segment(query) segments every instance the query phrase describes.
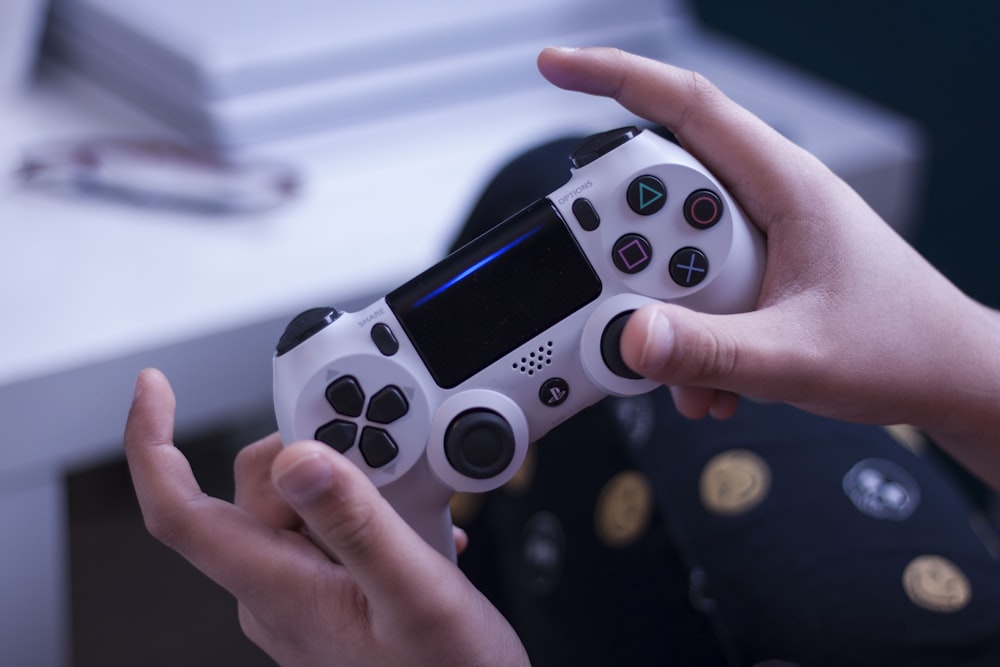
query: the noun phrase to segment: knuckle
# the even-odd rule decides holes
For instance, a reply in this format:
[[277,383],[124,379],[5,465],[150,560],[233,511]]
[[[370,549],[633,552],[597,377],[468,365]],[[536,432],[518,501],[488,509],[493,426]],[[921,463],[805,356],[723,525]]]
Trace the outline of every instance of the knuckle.
[[456,628],[462,627],[470,622],[470,609],[476,609],[475,605],[461,604],[468,601],[462,597],[445,594],[437,594],[424,600],[420,613],[411,615],[400,621],[400,631],[415,637],[425,637],[437,632],[441,627]]
[[143,518],[146,529],[154,538],[177,551],[184,553],[191,539],[193,520],[189,507],[194,499],[175,503],[159,503],[143,509]]
[[615,47],[607,47],[603,53],[604,59],[610,69],[614,74],[612,81],[612,88],[610,95],[613,99],[621,100],[628,88],[628,84],[632,71],[630,66],[631,60],[631,55],[619,48]]
[[355,554],[364,554],[373,551],[377,543],[379,532],[379,523],[375,507],[369,502],[356,502],[342,505],[337,511],[323,513],[323,517],[316,527],[322,537],[339,552],[347,552]]
[[732,375],[737,366],[737,345],[728,337],[715,330],[703,329],[698,332],[696,344],[699,351],[695,354],[682,356],[694,362],[686,371],[692,379],[707,380],[717,380],[726,378]]
[[169,546],[176,548],[186,543],[184,522],[178,519],[173,513],[160,508],[156,508],[144,514],[144,522],[147,532],[159,541]]
[[243,448],[238,451],[234,459],[233,465],[234,475],[238,478],[251,472],[255,467],[256,456],[252,447],[248,446]]
[[290,637],[294,629],[277,627],[272,619],[268,620],[266,614],[263,620],[260,615],[254,613],[247,605],[239,602],[237,616],[240,629],[247,639],[273,657],[285,653],[282,649],[292,641]]
[[238,604],[238,621],[240,629],[246,637],[255,643],[259,644],[263,634],[261,630],[261,625],[251,611],[243,604]]
[[245,447],[236,454],[233,461],[233,476],[235,491],[235,497],[237,504],[242,505],[248,489],[254,486],[259,479],[270,471],[260,471],[259,458],[251,447]]
[[271,464],[281,447],[280,441],[270,438],[266,438],[243,447],[235,455],[233,465],[234,473],[237,478],[247,478],[264,476],[269,477]]
[[687,124],[688,119],[704,113],[708,109],[717,105],[721,94],[717,87],[704,75],[697,71],[689,70],[686,73],[686,85],[688,93],[684,97],[678,127],[678,131]]
[[695,70],[688,70],[689,84],[692,91],[695,96],[704,100],[714,100],[719,93],[718,89],[710,79],[700,72]]

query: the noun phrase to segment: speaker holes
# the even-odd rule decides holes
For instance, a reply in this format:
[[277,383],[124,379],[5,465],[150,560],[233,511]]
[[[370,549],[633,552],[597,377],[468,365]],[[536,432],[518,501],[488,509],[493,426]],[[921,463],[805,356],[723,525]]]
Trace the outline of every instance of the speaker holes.
[[519,362],[514,362],[511,367],[517,371],[524,373],[530,376],[552,363],[553,347],[553,341],[547,343],[529,351],[525,355],[521,357]]

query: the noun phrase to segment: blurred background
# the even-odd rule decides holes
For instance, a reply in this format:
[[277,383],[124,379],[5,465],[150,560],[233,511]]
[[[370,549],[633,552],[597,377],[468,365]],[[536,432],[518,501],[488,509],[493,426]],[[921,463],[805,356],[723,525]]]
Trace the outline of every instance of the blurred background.
[[[179,211],[60,199],[7,187],[0,205],[1,346],[9,355],[0,360],[0,421],[8,433],[0,443],[0,519],[9,537],[0,551],[0,665],[269,665],[271,661],[241,636],[233,599],[145,534],[117,442],[135,372],[144,365],[165,366],[185,401],[179,419],[182,443],[207,491],[230,498],[232,457],[241,445],[274,429],[269,404],[269,351],[287,317],[329,293],[343,309],[385,289],[440,254],[484,182],[504,160],[541,140],[625,120],[615,110],[535,91],[533,54],[539,45],[591,38],[706,70],[725,90],[831,164],[961,289],[992,306],[1000,306],[1000,287],[993,253],[1000,239],[992,196],[998,174],[994,64],[1000,61],[997,42],[984,3],[869,0],[830,2],[695,0],[579,3],[593,16],[556,29],[567,3],[512,2],[509,21],[454,36],[475,19],[475,5],[443,1],[436,12],[426,2],[353,36],[372,40],[367,62],[384,65],[338,89],[331,82],[301,91],[317,74],[301,74],[299,93],[279,98],[261,94],[289,73],[258,61],[250,77],[234,24],[220,32],[219,12],[232,11],[226,1],[189,3],[195,19],[162,23],[164,42],[153,43],[141,32],[143,1],[64,0],[51,6],[39,77],[0,102],[0,147],[12,166],[27,141],[115,132],[168,138],[207,154],[250,160],[266,157],[294,167],[306,185],[299,199],[235,222]],[[386,250],[395,272],[351,265],[348,257],[294,259],[319,244],[317,232],[349,218],[333,238],[348,250],[394,235],[380,220],[400,218],[415,207],[431,219],[412,249]],[[414,178],[370,225],[324,184],[339,177],[353,169],[360,184]],[[295,266],[311,280],[248,282],[264,261]],[[426,70],[390,75],[392,58],[437,62]],[[482,67],[510,77],[508,90],[483,90]],[[356,103],[338,106],[340,127],[322,127],[332,116],[324,100],[346,94]],[[203,287],[137,277],[142,267]],[[360,68],[358,50],[334,60],[346,73]],[[502,109],[501,119],[453,112],[468,107]],[[396,52],[379,54],[378,45],[416,34]],[[120,318],[100,341],[93,332],[112,317]],[[518,21],[540,11],[553,23]],[[409,94],[418,87],[435,93],[419,100]],[[368,117],[373,109],[392,110],[389,118]],[[296,56],[276,48],[273,63]],[[189,42],[200,46],[190,53],[172,49]],[[402,163],[396,172],[383,168],[387,158]],[[191,62],[213,64],[199,73]],[[506,113],[507,98],[521,111]]]
[[1000,56],[996,33],[982,6],[970,0],[960,0],[945,7],[925,0],[913,2],[848,0],[835,3],[799,3],[788,0],[766,0],[753,4],[727,0],[693,0],[703,23],[803,68],[918,122],[927,134],[926,179],[917,196],[917,225],[912,241],[918,249],[963,290],[993,307],[1000,305],[1000,279],[995,268],[994,252],[1000,243],[1000,226],[981,198],[994,190],[1000,172],[994,159],[1000,147],[996,126],[1000,101],[987,92],[993,87],[990,69]]

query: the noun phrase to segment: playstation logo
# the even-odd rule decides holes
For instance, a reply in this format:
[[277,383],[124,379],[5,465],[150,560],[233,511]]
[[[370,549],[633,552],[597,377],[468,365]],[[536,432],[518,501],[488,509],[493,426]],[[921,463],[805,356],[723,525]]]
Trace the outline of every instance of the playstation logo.
[[552,378],[543,383],[539,391],[539,398],[543,404],[549,407],[556,407],[564,403],[568,396],[569,392],[569,387],[567,382],[561,378]]

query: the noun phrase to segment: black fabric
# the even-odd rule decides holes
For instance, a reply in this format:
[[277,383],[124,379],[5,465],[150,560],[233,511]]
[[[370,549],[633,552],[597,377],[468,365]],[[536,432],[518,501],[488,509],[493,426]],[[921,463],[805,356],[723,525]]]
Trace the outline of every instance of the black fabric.
[[498,172],[481,195],[451,246],[453,251],[537,200],[541,199],[568,181],[570,177],[570,154],[580,142],[580,137],[567,137],[549,142],[516,157]]
[[[913,452],[882,428],[851,425],[812,416],[787,406],[744,401],[732,421],[687,421],[675,411],[668,391],[660,389],[644,396],[606,399],[556,429],[534,445],[523,475],[490,495],[457,498],[454,518],[470,533],[471,545],[458,564],[508,617],[526,644],[535,666],[646,665],[1000,665],[1000,570],[983,537],[994,539],[965,490],[933,456]],[[562,184],[576,139],[565,139],[532,150],[507,166],[483,195],[456,243],[461,243]],[[647,480],[655,509],[628,540],[610,540],[597,525],[607,489],[624,474]],[[757,498],[751,505],[721,510],[705,497],[717,460],[736,458],[735,483],[723,475],[715,491]],[[741,480],[740,464],[767,473],[745,488],[725,489]]]
[[[470,536],[470,548],[458,561],[472,581],[508,616],[529,652],[535,667],[571,665],[725,665],[708,616],[695,610],[689,602],[688,570],[668,535],[661,516],[655,514],[646,533],[626,549],[607,548],[594,531],[594,504],[606,482],[617,474],[636,469],[626,449],[610,404],[600,403],[562,425],[533,446],[534,475],[529,487],[519,492],[505,489],[490,494],[474,518],[464,524]],[[529,553],[534,523],[544,518],[559,527],[554,566],[541,578]]]
[[[976,512],[958,486],[930,461],[901,446],[882,429],[822,419],[785,406],[745,402],[733,421],[687,421],[672,411],[667,397],[658,395],[655,406],[657,427],[649,444],[632,452],[653,481],[660,507],[669,518],[675,542],[686,553],[689,566],[705,575],[701,594],[713,602],[715,617],[742,665],[777,658],[805,665],[1000,665],[1000,568],[971,524]],[[699,499],[699,481],[707,463],[716,455],[733,449],[756,453],[770,469],[770,489],[760,505],[733,517],[708,512]],[[920,556],[944,557],[968,578],[971,596],[959,609],[946,611],[919,606],[907,596],[902,580],[907,565]],[[880,516],[860,510],[844,489],[852,470],[865,463],[884,468],[887,461],[903,472],[912,484],[909,517]]]

